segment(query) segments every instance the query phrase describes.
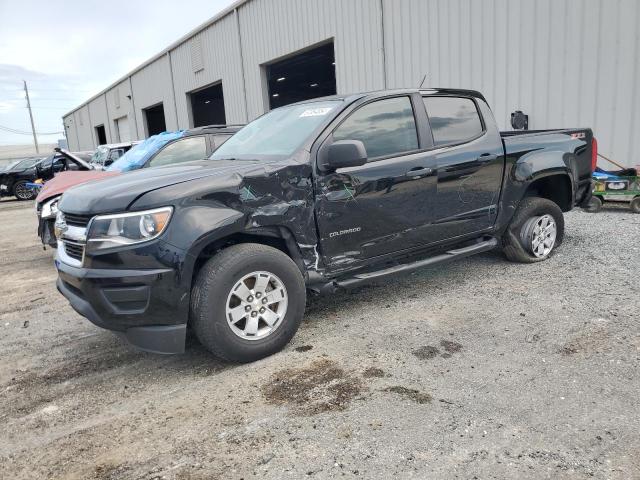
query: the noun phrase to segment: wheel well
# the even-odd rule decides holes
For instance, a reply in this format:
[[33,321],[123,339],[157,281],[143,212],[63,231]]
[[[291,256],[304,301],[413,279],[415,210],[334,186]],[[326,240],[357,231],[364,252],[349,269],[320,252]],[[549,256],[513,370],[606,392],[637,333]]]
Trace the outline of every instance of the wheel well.
[[192,284],[195,277],[203,265],[220,251],[233,245],[244,243],[256,243],[273,247],[281,251],[290,257],[303,272],[303,266],[302,257],[298,248],[293,240],[293,236],[287,231],[277,230],[274,229],[257,232],[246,232],[233,234],[219,239],[212,242],[202,249],[195,262],[192,274]]
[[564,213],[572,209],[572,193],[570,179],[565,175],[551,175],[553,176],[544,177],[537,180],[530,184],[525,193],[524,197],[529,197],[534,196],[548,199],[557,204]]

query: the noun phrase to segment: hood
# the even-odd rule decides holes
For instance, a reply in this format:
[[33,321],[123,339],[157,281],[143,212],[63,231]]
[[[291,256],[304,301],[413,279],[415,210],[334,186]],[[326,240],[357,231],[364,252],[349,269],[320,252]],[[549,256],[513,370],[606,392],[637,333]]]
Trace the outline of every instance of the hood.
[[87,171],[72,171],[62,172],[58,174],[52,179],[46,182],[36,198],[36,203],[41,203],[51,198],[62,194],[71,187],[91,181],[97,180],[119,175],[119,172],[109,172],[97,170],[91,170]]
[[275,164],[263,161],[237,160],[202,160],[170,166],[138,170],[116,178],[109,178],[101,182],[76,186],[69,190],[62,199],[59,208],[65,212],[83,215],[91,215],[107,213],[115,213],[127,210],[134,201],[141,196],[154,190],[211,176],[211,190],[215,191],[217,183],[221,186],[226,185],[231,177],[259,174],[267,169],[274,168]]

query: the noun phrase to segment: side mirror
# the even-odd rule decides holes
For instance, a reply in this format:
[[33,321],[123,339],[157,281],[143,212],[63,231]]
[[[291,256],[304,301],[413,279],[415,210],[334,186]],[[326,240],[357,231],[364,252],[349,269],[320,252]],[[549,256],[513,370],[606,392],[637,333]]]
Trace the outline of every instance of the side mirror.
[[111,165],[112,163],[113,165],[114,160],[112,159],[108,159],[104,162],[104,166],[106,167]]
[[341,140],[333,143],[328,147],[326,159],[325,168],[332,170],[351,167],[361,166],[367,164],[367,154],[366,149],[362,141],[356,140]]

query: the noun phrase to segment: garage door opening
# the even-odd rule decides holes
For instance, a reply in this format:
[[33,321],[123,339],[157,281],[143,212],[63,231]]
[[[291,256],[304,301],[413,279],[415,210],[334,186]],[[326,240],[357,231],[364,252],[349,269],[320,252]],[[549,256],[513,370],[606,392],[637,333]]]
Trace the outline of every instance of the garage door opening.
[[153,135],[166,131],[166,127],[163,104],[161,103],[143,110],[144,114],[147,137]]
[[268,85],[269,104],[271,109],[292,103],[313,98],[336,94],[335,59],[333,42],[304,51],[280,61],[275,62],[266,66],[267,81]]
[[222,82],[190,93],[188,94],[190,101],[192,120],[192,126],[197,127],[209,125],[222,125],[226,124],[226,119],[224,105],[224,100]]
[[100,125],[95,127],[96,136],[98,143],[98,145],[103,145],[107,143],[106,134],[104,125]]

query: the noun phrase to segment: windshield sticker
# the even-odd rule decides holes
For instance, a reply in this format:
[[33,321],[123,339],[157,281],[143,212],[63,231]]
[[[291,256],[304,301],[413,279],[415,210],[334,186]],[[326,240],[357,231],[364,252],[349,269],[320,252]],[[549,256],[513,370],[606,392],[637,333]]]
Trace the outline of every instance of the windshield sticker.
[[330,112],[332,109],[332,107],[322,107],[324,108],[319,108],[309,109],[305,110],[299,117],[300,118],[306,117],[323,116]]

